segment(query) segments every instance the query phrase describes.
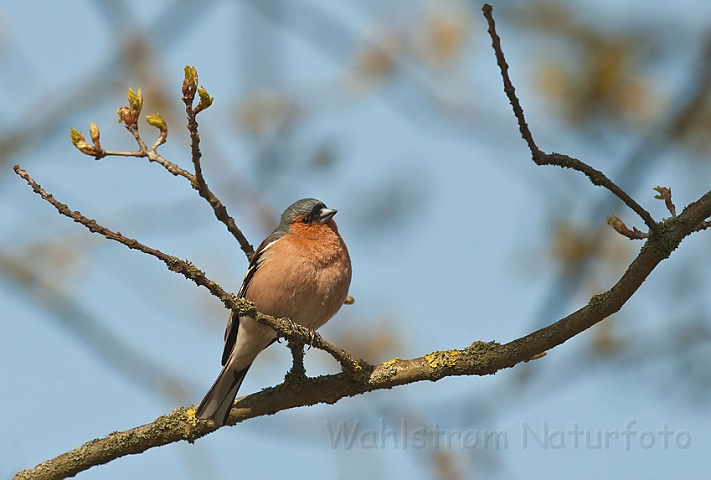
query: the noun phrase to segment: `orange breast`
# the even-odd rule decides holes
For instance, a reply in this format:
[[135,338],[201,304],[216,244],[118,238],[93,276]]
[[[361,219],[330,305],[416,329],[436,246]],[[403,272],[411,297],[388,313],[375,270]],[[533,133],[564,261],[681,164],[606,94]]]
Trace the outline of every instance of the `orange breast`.
[[351,265],[347,248],[337,232],[334,222],[330,221],[325,225],[293,225],[292,230],[264,252],[265,257],[263,262],[254,274],[246,293],[246,298],[254,302],[260,312],[278,317],[287,317],[300,324],[312,329],[317,329],[325,323],[340,309],[347,295],[351,279]]

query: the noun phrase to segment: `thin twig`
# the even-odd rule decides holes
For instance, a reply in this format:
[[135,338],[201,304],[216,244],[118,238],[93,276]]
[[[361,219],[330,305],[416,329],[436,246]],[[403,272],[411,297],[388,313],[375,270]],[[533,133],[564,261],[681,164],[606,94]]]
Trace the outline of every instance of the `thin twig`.
[[104,150],[98,142],[98,128],[96,139],[93,146],[87,144],[80,132],[73,131],[78,137],[73,139],[76,147],[85,154],[93,156],[97,160],[107,156],[144,157],[163,166],[168,171],[175,176],[181,176],[189,180],[192,186],[201,196],[207,200],[213,209],[216,217],[223,223],[238,242],[250,261],[255,252],[253,248],[219,199],[210,191],[206,183],[201,170],[198,128],[195,116],[199,108],[193,109],[191,105],[195,95],[195,90],[186,94],[184,85],[184,94],[183,99],[186,103],[186,110],[188,117],[188,129],[190,133],[192,159],[197,174],[191,173],[172,163],[157,153],[157,148],[165,142],[167,137],[167,126],[160,115],[150,115],[146,117],[150,124],[159,128],[160,133],[150,150],[140,135],[137,121],[142,101],[140,89],[137,95],[129,88],[129,107],[122,107],[117,112],[127,128],[138,144],[138,150],[133,152],[125,152]]
[[580,172],[587,176],[592,183],[597,186],[602,186],[619,198],[630,208],[641,217],[651,232],[659,233],[659,225],[655,222],[650,213],[642,207],[623,190],[613,182],[600,171],[575,158],[570,157],[562,154],[552,153],[543,156],[544,162],[539,165],[555,165],[564,168],[570,168]]
[[568,156],[554,153],[546,154],[539,149],[526,122],[523,110],[512,83],[508,71],[508,66],[501,45],[500,39],[495,29],[495,22],[493,17],[491,5],[486,4],[481,8],[488,23],[488,32],[492,40],[492,44],[503,81],[505,92],[512,106],[514,114],[517,119],[521,136],[526,142],[531,152],[533,161],[538,165],[554,165],[579,171],[586,175],[591,181],[595,185],[604,187],[619,198],[629,207],[642,218],[652,234],[659,234],[660,226],[644,208],[601,172],[579,160]]
[[149,151],[147,146],[140,136],[137,123],[128,123],[125,128],[131,132],[139,146],[140,151]]
[[121,118],[127,129],[133,136],[139,147],[137,151],[116,151],[106,150],[99,144],[99,131],[95,124],[91,123],[92,133],[93,146],[87,144],[82,133],[72,129],[72,142],[82,153],[92,156],[97,160],[110,156],[135,157],[147,158],[152,162],[157,162],[175,176],[182,176],[187,179],[195,186],[195,177],[189,172],[170,162],[157,153],[157,148],[165,142],[167,137],[167,126],[160,115],[151,115],[147,116],[149,123],[159,128],[159,135],[150,150],[140,136],[137,121],[138,109],[130,116],[130,107],[122,107],[116,112],[121,114]]
[[670,213],[672,217],[676,217],[677,215],[675,206],[672,200],[672,192],[670,188],[658,186],[653,189],[658,192],[658,195],[655,195],[655,199],[659,199],[664,200],[666,208]]
[[207,200],[213,209],[217,219],[223,223],[238,242],[250,262],[254,254],[254,248],[248,241],[236,224],[234,220],[228,213],[226,208],[218,198],[211,192],[203,176],[200,162],[201,154],[199,146],[200,140],[196,118],[196,112],[192,106],[196,90],[188,91],[184,88],[184,95],[182,98],[186,106],[187,126],[191,140],[191,154],[192,160],[195,170],[195,181],[191,183],[198,192],[200,196]]
[[164,135],[162,131],[161,133],[156,140],[152,146],[150,151],[155,153],[158,147],[166,142],[167,138],[167,133],[165,134]]
[[26,171],[15,165],[13,170],[28,183],[35,193],[39,195],[57,209],[59,213],[85,226],[93,233],[97,233],[110,240],[116,241],[131,249],[137,250],[155,257],[164,262],[171,271],[181,274],[197,284],[206,288],[215,296],[221,299],[229,309],[237,309],[241,308],[234,295],[227,292],[213,281],[207,278],[203,272],[189,262],[167,254],[147,246],[134,239],[126,237],[119,232],[115,232],[99,224],[95,220],[90,219],[57,200],[30,177]]
[[623,221],[616,215],[613,215],[607,218],[607,223],[615,230],[622,235],[632,240],[645,239],[649,237],[647,233],[639,230],[633,226],[631,230],[627,227]]
[[347,352],[335,346],[324,340],[322,336],[317,332],[313,332],[314,336],[311,345],[330,354],[335,360],[339,362],[344,372],[348,373],[353,381],[360,381],[364,378],[365,370],[369,369],[370,365],[362,359],[357,361]]
[[538,164],[539,158],[545,154],[537,147],[526,121],[520,102],[515,93],[515,89],[510,79],[508,72],[508,65],[505,59],[501,45],[500,38],[496,32],[494,19],[492,13],[492,6],[486,3],[482,8],[483,13],[488,23],[488,32],[492,40],[492,45],[494,49],[498,65],[501,71],[504,85],[504,90],[512,106],[515,115],[518,121],[520,133],[528,145],[534,160]]
[[134,157],[146,158],[152,162],[158,163],[174,176],[181,176],[189,180],[192,185],[196,181],[193,174],[181,168],[177,165],[169,161],[156,152],[154,148],[150,150],[129,152],[104,150],[103,149],[101,157],[109,156]]
[[354,381],[358,381],[362,380],[364,374],[364,370],[370,366],[362,360],[358,361],[354,360],[350,354],[324,340],[320,334],[303,326],[290,321],[287,319],[280,319],[259,313],[256,317],[257,321],[269,326],[277,332],[280,337],[286,338],[290,341],[294,341],[309,345],[324,351],[332,356],[335,360],[339,362],[343,370],[349,374]]

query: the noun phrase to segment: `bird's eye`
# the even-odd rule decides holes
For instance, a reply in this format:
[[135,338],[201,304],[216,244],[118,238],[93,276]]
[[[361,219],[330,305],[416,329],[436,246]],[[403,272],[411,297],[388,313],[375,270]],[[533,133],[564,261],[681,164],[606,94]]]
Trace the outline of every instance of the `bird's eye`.
[[306,224],[310,223],[309,219],[310,218],[306,216],[302,219],[302,223]]

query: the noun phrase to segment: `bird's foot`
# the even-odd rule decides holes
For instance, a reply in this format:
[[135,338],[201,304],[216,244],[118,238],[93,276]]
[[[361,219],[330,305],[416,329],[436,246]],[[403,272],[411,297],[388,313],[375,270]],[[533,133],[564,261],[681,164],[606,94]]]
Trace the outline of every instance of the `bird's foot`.
[[318,341],[323,341],[322,337],[314,330],[308,328],[296,323],[289,317],[285,317],[285,320],[288,324],[292,331],[299,331],[299,329],[307,329],[308,333],[308,341],[307,344],[310,350],[314,346],[314,342],[318,339]]
[[[297,325],[291,318],[287,317],[283,317],[283,320],[286,321],[290,329],[293,331],[297,330]],[[288,337],[284,336],[284,332],[277,332],[278,335],[276,339],[277,343],[281,343],[281,338],[286,338]]]
[[314,346],[314,342],[317,338],[319,342],[322,342],[323,340],[320,334],[314,330],[309,330],[310,341],[309,342],[309,349],[310,349]]

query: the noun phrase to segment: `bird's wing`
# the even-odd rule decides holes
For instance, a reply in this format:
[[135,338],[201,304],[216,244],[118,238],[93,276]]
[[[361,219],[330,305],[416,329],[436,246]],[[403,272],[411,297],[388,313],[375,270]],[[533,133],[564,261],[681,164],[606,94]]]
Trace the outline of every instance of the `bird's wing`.
[[[275,231],[261,243],[253,256],[240,289],[237,296],[241,298],[245,297],[250,283],[255,273],[264,261],[267,249],[283,236],[283,232]],[[239,327],[239,316],[233,311],[230,315],[226,328],[225,335],[225,340],[222,358],[222,365],[225,366],[235,344]]]

